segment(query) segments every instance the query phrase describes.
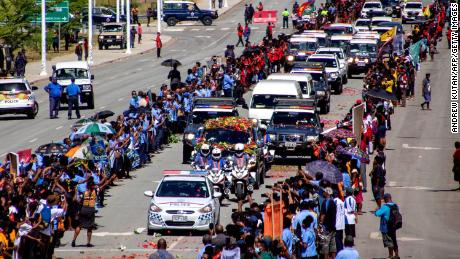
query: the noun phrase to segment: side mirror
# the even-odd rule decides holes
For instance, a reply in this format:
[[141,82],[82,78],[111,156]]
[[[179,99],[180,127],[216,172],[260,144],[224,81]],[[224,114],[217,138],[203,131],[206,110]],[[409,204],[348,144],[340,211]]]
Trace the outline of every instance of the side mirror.
[[222,193],[220,192],[214,192],[214,193],[213,197],[216,198],[221,198],[222,197]]
[[94,78],[94,75],[91,75],[90,79],[93,80],[94,80],[95,76]]
[[32,91],[34,91],[38,90],[38,87],[36,86],[31,86]]
[[144,196],[149,197],[153,197],[154,195],[155,194],[151,191],[145,191],[144,194]]

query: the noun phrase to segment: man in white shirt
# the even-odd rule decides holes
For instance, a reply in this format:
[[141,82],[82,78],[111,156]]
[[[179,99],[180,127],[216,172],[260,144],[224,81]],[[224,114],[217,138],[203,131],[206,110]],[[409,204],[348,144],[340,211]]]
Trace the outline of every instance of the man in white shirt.
[[344,204],[345,212],[345,235],[347,236],[351,236],[354,238],[356,237],[355,230],[355,225],[357,222],[356,202],[354,197],[353,196],[353,189],[351,188],[347,188],[346,191],[346,196]]
[[345,215],[344,202],[335,194],[334,202],[336,206],[336,226],[335,224],[336,230],[336,236],[335,234],[337,252],[338,252],[343,249],[343,232],[345,228]]

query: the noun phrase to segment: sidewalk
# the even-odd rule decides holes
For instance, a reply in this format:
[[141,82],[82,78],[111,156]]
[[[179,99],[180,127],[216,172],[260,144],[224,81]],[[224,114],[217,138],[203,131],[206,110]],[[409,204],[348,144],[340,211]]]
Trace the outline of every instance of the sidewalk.
[[[93,67],[104,64],[113,62],[145,53],[154,50],[156,45],[154,40],[156,35],[157,27],[157,22],[155,19],[148,28],[145,23],[142,25],[143,31],[143,35],[142,44],[137,44],[137,34],[136,39],[135,48],[131,49],[132,54],[126,54],[125,50],[117,49],[99,50],[97,44],[93,44]],[[27,64],[25,77],[32,83],[42,80],[46,80],[52,73],[52,66],[58,62],[71,61],[76,61],[77,59],[75,54],[67,54],[46,61],[46,62],[48,76],[40,76],[41,68],[41,61],[35,61]],[[217,9],[220,16],[242,1],[240,0],[228,0],[228,7]],[[204,9],[208,9],[210,0],[196,0],[198,6]],[[172,37],[163,33],[161,37],[164,45],[171,41]],[[162,21],[162,29],[166,29],[168,26]],[[97,31],[93,31],[93,36],[97,37]],[[218,6],[218,0],[216,0],[216,6]],[[175,26],[181,26],[179,24]]]

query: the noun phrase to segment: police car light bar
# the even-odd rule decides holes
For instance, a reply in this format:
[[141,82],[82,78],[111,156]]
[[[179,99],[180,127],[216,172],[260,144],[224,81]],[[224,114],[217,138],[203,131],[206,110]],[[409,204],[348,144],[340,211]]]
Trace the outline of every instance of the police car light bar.
[[172,175],[189,176],[194,176],[207,175],[207,171],[199,170],[165,170],[161,173],[163,173],[163,175]]
[[206,108],[223,109],[233,109],[234,107],[230,105],[215,105],[203,104],[199,104],[194,107],[196,108]]

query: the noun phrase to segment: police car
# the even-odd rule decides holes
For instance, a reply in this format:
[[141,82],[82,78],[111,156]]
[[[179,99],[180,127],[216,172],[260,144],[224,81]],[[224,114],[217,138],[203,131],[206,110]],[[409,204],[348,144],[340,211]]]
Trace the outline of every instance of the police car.
[[277,103],[270,122],[267,128],[267,133],[269,136],[270,143],[269,147],[271,150],[275,149],[275,156],[287,157],[288,156],[304,156],[308,159],[312,158],[313,150],[312,143],[319,140],[319,136],[322,131],[322,125],[318,114],[316,111],[316,102],[312,100],[296,99],[278,99]]
[[365,2],[361,10],[361,14],[359,15],[363,18],[366,18],[374,16],[371,14],[376,13],[382,13],[384,12],[382,3],[379,1],[368,1],[366,2]]
[[5,77],[0,77],[0,115],[7,114],[25,114],[30,119],[34,119],[38,112],[39,108],[34,91],[38,89],[36,86],[30,86],[29,82],[25,78]]
[[325,67],[326,72],[328,75],[328,79],[333,89],[335,94],[339,94],[342,93],[343,87],[343,78],[347,76],[340,67],[340,63],[337,55],[333,54],[312,54],[307,60],[307,62],[319,63],[323,63]]
[[147,225],[148,234],[151,235],[156,231],[171,229],[174,230],[187,230],[208,231],[210,223],[219,224],[220,212],[219,198],[223,195],[213,190],[212,185],[207,178],[207,171],[189,171],[167,170],[163,172],[164,176],[157,187],[155,192],[145,190],[144,195],[151,198],[150,205],[148,210]]
[[375,62],[377,57],[379,44],[378,40],[370,38],[355,38],[350,41],[349,51],[347,54],[348,58],[347,63],[348,61],[348,78],[351,78],[355,74],[365,73],[373,62]]
[[303,36],[301,37],[294,37],[290,38],[289,43],[288,49],[286,55],[286,66],[287,70],[293,66],[295,62],[302,62],[306,60],[308,56],[314,53],[319,46],[318,39],[310,36]]
[[339,61],[340,65],[340,73],[342,77],[342,81],[345,85],[348,81],[347,77],[348,71],[348,66],[347,59],[345,51],[341,48],[337,47],[339,48],[319,48],[316,52],[315,54],[335,54],[337,57]]
[[423,3],[420,1],[409,1],[403,5],[401,12],[402,23],[413,22],[415,22],[424,18],[423,9]]
[[200,137],[203,132],[203,125],[206,120],[220,117],[237,116],[239,115],[237,110],[235,101],[231,98],[195,98],[193,103],[193,107],[192,112],[188,115],[183,137],[183,163],[187,163],[190,159],[198,138]]

